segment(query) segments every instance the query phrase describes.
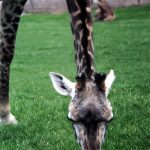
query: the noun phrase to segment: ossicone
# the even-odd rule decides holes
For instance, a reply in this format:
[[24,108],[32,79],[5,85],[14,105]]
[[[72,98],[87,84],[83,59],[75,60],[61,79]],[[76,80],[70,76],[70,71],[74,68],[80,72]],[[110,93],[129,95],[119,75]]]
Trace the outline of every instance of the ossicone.
[[106,78],[106,74],[104,73],[95,73],[94,77],[95,81],[95,82],[97,86],[100,91],[105,91],[106,90],[104,82]]
[[82,73],[81,75],[76,77],[77,83],[76,84],[76,88],[77,90],[81,91],[85,85],[86,79],[86,75]]

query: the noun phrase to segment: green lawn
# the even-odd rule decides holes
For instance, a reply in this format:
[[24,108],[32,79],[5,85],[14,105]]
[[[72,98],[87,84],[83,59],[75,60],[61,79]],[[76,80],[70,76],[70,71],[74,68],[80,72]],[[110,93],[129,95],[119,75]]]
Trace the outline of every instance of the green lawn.
[[[11,68],[10,95],[12,112],[20,123],[16,126],[0,126],[0,150],[80,150],[80,147],[76,143],[71,124],[67,119],[67,111],[70,98],[61,96],[55,92],[48,76],[49,71],[54,71],[62,74],[75,81],[74,77],[76,76],[76,67],[74,61],[74,53],[73,42],[69,22],[69,16],[65,14],[60,15],[41,14],[31,15],[23,16],[21,22],[18,34],[15,55]],[[110,68],[114,69],[117,78],[115,83],[109,96],[113,106],[114,118],[113,122],[109,124],[108,132],[103,149],[108,150],[146,150],[150,149],[150,5],[142,7],[135,7],[120,9],[116,10],[117,19],[115,21],[103,23],[99,22],[94,23],[95,62],[96,66],[98,72],[108,72]]]

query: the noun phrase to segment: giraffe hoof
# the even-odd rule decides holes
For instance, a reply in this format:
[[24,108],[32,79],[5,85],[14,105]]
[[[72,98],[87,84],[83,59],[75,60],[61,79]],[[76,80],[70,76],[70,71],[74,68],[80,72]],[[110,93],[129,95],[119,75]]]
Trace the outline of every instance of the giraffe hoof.
[[0,124],[12,124],[16,125],[18,122],[14,116],[10,113],[5,117],[1,117],[0,120]]

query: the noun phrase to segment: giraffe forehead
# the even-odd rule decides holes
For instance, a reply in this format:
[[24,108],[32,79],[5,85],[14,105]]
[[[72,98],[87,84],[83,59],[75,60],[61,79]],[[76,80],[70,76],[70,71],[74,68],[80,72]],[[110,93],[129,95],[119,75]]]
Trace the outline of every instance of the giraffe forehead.
[[85,82],[85,85],[82,90],[77,92],[79,96],[85,97],[86,98],[90,96],[91,99],[92,95],[94,97],[92,98],[97,97],[99,96],[99,92],[100,92],[98,89],[96,84],[92,81],[87,81],[89,82]]
[[95,81],[89,81],[91,82],[86,82],[85,86],[86,84],[85,88],[86,86],[86,90],[93,91],[93,90],[97,90],[96,85],[94,82]]

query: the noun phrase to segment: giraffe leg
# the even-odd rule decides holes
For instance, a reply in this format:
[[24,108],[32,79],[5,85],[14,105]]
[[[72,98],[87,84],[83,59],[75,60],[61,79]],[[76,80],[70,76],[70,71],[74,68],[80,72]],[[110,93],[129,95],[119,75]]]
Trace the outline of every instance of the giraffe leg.
[[0,122],[3,123],[9,124],[10,123],[14,124],[17,123],[17,122],[14,116],[10,113],[9,96],[9,79],[10,65],[13,58],[14,53],[16,36],[19,22],[21,13],[22,13],[26,0],[3,0],[2,3],[1,15],[0,22],[0,27],[1,25],[0,32]]

